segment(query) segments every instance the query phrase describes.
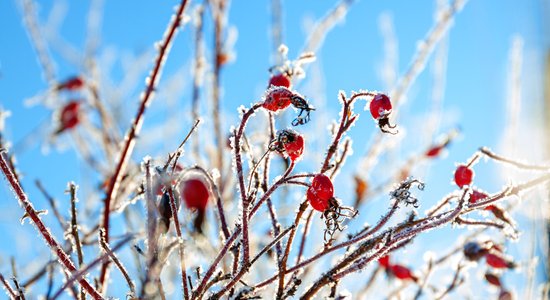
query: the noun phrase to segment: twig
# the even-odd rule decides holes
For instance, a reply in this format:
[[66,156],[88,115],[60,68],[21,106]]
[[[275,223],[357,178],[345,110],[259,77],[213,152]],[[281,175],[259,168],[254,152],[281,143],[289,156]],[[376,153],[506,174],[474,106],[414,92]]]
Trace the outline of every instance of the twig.
[[550,170],[550,166],[544,166],[528,164],[516,161],[496,154],[486,147],[481,147],[479,150],[481,153],[494,160],[509,164],[516,167],[516,168],[528,170],[544,171],[548,171]]
[[230,237],[225,243],[223,247],[218,254],[205,274],[199,285],[196,290],[192,294],[192,298],[195,299],[202,297],[202,296],[206,289],[205,289],[208,281],[213,274],[217,266],[221,260],[227,252],[231,247],[233,243],[240,233],[240,227],[237,227],[236,229]]
[[258,253],[252,260],[251,258],[250,265],[251,265],[255,262],[266,252],[270,249],[277,243],[287,234],[296,227],[293,225],[283,231],[279,234],[268,244],[260,251]]
[[285,277],[285,273],[287,266],[287,262],[290,252],[294,237],[300,221],[303,214],[309,205],[308,200],[304,200],[301,204],[296,214],[295,219],[293,223],[291,232],[287,241],[285,251],[279,263],[280,264],[279,281],[277,294],[277,298],[280,299],[283,297],[284,288],[285,284],[284,281]]
[[3,287],[5,290],[8,296],[13,300],[15,300],[17,297],[16,293],[5,279],[1,273],[0,274],[0,282],[2,282]]
[[65,230],[66,228],[66,221],[59,211],[55,200],[45,189],[42,184],[40,180],[36,179],[35,182],[36,187],[38,188],[47,200],[51,207],[54,215],[58,221],[62,229]]
[[[71,273],[77,270],[70,258],[64,251],[60,245],[52,235],[41,219],[19,184],[3,155],[4,150],[0,149],[0,167],[20,204],[28,216],[36,226],[36,228],[42,236],[49,247],[56,255],[60,263],[66,270],[66,271]],[[103,299],[99,292],[83,278],[77,279],[86,292],[95,299]]]
[[128,272],[116,255],[105,240],[104,237],[104,230],[100,228],[100,237],[99,239],[101,248],[105,251],[118,268],[125,279],[127,283],[131,293],[131,297],[135,297],[136,296],[135,285],[129,275]]
[[444,292],[435,299],[438,300],[442,299],[446,296],[453,290],[458,287],[458,286],[464,282],[464,280],[459,277],[461,271],[464,265],[460,264],[458,265],[453,278],[452,281]]
[[44,38],[44,34],[40,31],[40,26],[38,23],[34,4],[32,0],[23,0],[22,2],[24,18],[23,19],[28,31],[30,38],[30,40],[34,47],[39,61],[43,70],[44,78],[51,87],[54,87],[56,84],[54,63],[48,52],[47,44]]
[[[200,88],[202,84],[202,78],[205,64],[203,56],[204,52],[203,45],[203,35],[204,5],[201,4],[197,5],[195,24],[196,26],[195,35],[195,52],[193,74],[192,101],[191,117],[194,121],[199,119],[199,114]],[[199,136],[195,135],[193,139],[193,152],[198,161],[200,157],[200,143]]]
[[[132,125],[129,130],[125,138],[125,143],[120,155],[114,174],[111,179],[106,193],[105,204],[102,221],[102,226],[105,230],[105,240],[109,243],[109,231],[110,211],[111,201],[116,198],[119,185],[136,142],[135,138],[140,132],[143,121],[145,111],[152,100],[155,88],[160,77],[163,65],[170,48],[171,43],[181,23],[188,0],[182,0],[177,11],[173,17],[163,40],[160,44],[158,53],[153,70],[148,78],[147,85],[140,102],[140,106]],[[105,262],[102,266],[99,277],[100,289],[105,290],[106,277],[109,263]]]
[[[76,194],[77,188],[76,184],[73,182],[69,182],[69,189],[71,201],[71,234],[73,238],[78,260],[78,267],[82,269],[83,261],[84,261],[82,247],[78,231],[77,213],[76,206],[77,198]],[[80,293],[80,299],[84,300],[85,298],[84,291],[81,286]]]
[[209,0],[211,10],[214,21],[214,36],[213,67],[214,65],[212,80],[212,117],[217,147],[216,165],[220,173],[220,179],[219,181],[222,193],[223,195],[224,187],[224,161],[223,156],[224,152],[223,148],[224,142],[224,137],[222,133],[222,129],[220,117],[220,74],[223,63],[225,63],[223,58],[227,55],[223,51],[222,32],[224,28],[224,24],[226,0]]
[[[71,285],[76,281],[81,281],[85,275],[89,273],[89,271],[95,267],[103,261],[108,259],[109,255],[108,253],[105,253],[95,259],[88,264],[82,269],[76,270],[72,273],[71,277],[68,278],[64,284],[54,295],[51,299],[54,300],[58,298],[62,294],[65,289]],[[132,236],[128,236],[123,239],[112,248],[112,251],[115,252],[134,238]],[[96,298],[99,299],[105,299],[103,298]]]
[[180,226],[178,215],[178,210],[175,197],[174,196],[174,192],[172,186],[168,191],[169,196],[170,200],[170,207],[172,212],[172,216],[174,221],[174,225],[176,232],[178,240],[179,239],[178,243],[178,247],[180,258],[180,268],[182,281],[182,285],[184,297],[185,300],[189,300],[189,290],[187,284],[187,279],[186,281],[187,276],[185,264],[185,259],[183,239]]

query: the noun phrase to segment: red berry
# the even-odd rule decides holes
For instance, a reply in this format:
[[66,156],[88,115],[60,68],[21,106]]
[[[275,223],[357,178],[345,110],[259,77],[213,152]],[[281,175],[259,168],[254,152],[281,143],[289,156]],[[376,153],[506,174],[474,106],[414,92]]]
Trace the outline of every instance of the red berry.
[[84,86],[84,82],[82,78],[78,76],[76,76],[68,79],[58,85],[57,88],[59,90],[69,90],[71,91],[79,89],[83,87]]
[[71,101],[63,107],[59,117],[60,125],[58,131],[58,133],[63,131],[67,129],[70,129],[76,126],[80,122],[79,115],[79,111],[80,103],[77,101]]
[[454,176],[455,183],[461,188],[466,185],[471,185],[472,181],[474,175],[473,170],[464,165],[460,165],[456,170]]
[[281,86],[283,87],[290,88],[291,84],[291,82],[290,77],[283,73],[279,74],[274,75],[270,78],[268,87],[273,86]]
[[197,178],[193,178],[182,182],[180,192],[182,197],[188,208],[194,208],[200,211],[204,211],[207,205],[209,197],[209,192],[207,187],[205,183],[201,180]]
[[413,274],[410,269],[404,266],[397,264],[393,265],[391,265],[389,269],[394,276],[399,279],[404,280],[410,280],[408,279],[415,281],[417,280],[417,277],[413,275]]
[[319,174],[314,177],[310,186],[307,191],[307,198],[312,207],[316,210],[323,212],[329,207],[329,201],[333,196],[333,186],[332,182],[329,177],[323,174]]
[[485,276],[486,281],[495,286],[500,287],[501,287],[501,284],[500,279],[497,275],[490,273],[486,273]]
[[439,155],[441,151],[445,147],[438,146],[437,146],[430,148],[425,154],[425,156],[432,158],[433,158]]
[[288,107],[291,103],[291,99],[293,98],[294,94],[291,90],[285,87],[276,87],[274,88],[270,88],[264,102],[262,106],[266,109],[274,112]]
[[378,259],[379,264],[384,268],[387,269],[390,267],[390,256],[388,255],[386,255]]
[[380,93],[376,95],[375,95],[373,99],[370,103],[370,111],[373,118],[377,120],[381,118],[385,118],[386,117],[390,114],[392,109],[392,105],[390,99],[387,95]]
[[489,253],[485,256],[486,260],[486,263],[494,268],[506,268],[511,269],[515,268],[515,263],[512,261],[504,257],[494,253]]
[[284,144],[284,148],[287,154],[290,158],[293,162],[294,161],[301,157],[304,147],[304,140],[302,136],[300,135],[296,135],[293,140],[288,142]]

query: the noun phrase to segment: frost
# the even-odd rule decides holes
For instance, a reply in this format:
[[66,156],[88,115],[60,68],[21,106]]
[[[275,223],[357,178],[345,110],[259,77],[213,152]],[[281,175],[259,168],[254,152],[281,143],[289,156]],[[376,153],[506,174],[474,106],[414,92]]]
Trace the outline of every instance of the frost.
[[219,179],[221,175],[219,170],[216,168],[212,168],[211,172],[211,176],[214,182],[217,182]]

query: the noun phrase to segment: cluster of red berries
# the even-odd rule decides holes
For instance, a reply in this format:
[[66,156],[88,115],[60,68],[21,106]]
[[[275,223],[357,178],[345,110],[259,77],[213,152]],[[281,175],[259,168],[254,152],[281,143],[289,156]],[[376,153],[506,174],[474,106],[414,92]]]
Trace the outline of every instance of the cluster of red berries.
[[[76,100],[69,100],[61,109],[59,116],[59,123],[57,131],[56,129],[56,134],[58,134],[75,127],[80,123],[80,101]],[[55,88],[58,91],[76,91],[82,89],[84,86],[84,80],[78,76],[74,76],[58,84]]]
[[386,273],[392,277],[397,278],[401,280],[411,280],[416,282],[418,279],[409,268],[403,265],[399,264],[394,264],[390,262],[390,255],[382,256],[378,261],[380,265],[386,272]]

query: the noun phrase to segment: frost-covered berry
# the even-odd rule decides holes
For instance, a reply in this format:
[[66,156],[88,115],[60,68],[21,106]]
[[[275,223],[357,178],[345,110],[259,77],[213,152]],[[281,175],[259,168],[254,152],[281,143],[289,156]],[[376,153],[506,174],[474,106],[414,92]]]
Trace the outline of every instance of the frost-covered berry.
[[382,132],[396,134],[388,129],[394,129],[397,126],[389,124],[389,116],[392,111],[392,105],[390,99],[387,95],[381,93],[377,93],[373,98],[370,103],[369,109],[373,118],[378,121],[378,125]]
[[318,174],[314,177],[310,186],[307,191],[307,198],[310,204],[315,210],[323,212],[329,208],[329,200],[333,197],[334,191],[332,182],[329,177],[323,174]]
[[271,86],[267,91],[262,107],[270,111],[276,112],[285,108],[292,104],[295,108],[299,110],[299,114],[292,122],[292,126],[302,125],[306,123],[310,120],[310,112],[315,109],[311,106],[309,104],[302,96],[286,87],[282,86],[275,87]]
[[270,111],[276,112],[283,109],[287,108],[291,104],[291,100],[295,95],[291,90],[285,87],[278,86],[280,87],[273,87],[269,89],[262,105],[264,108]]
[[293,130],[289,129],[285,129],[278,132],[275,139],[270,143],[269,150],[272,151],[277,151],[283,153],[287,156],[293,161],[295,161],[301,157],[303,153],[304,149],[304,139],[300,134]]
[[454,175],[454,180],[457,185],[461,188],[465,186],[466,185],[471,185],[474,175],[474,173],[472,169],[465,165],[461,165],[457,167],[457,168]]

